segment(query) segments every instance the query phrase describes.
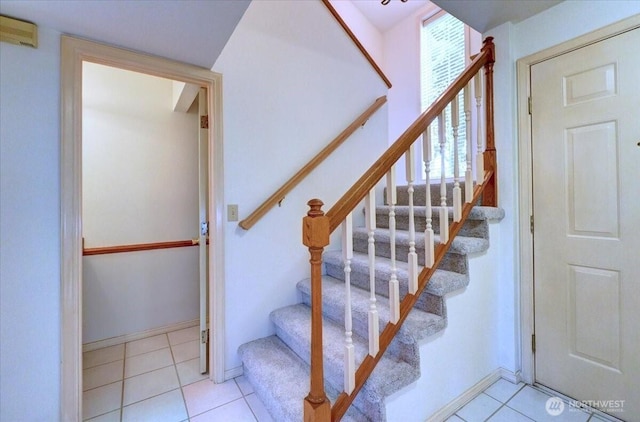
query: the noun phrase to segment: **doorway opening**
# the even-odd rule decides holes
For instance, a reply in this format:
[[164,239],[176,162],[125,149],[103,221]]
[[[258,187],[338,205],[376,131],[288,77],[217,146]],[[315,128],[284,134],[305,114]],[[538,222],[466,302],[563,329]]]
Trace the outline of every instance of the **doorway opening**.
[[[83,333],[83,277],[92,278],[93,288],[98,277],[105,281],[119,275],[106,272],[109,276],[96,277],[89,271],[83,271],[83,251],[103,252],[111,247],[150,245],[165,246],[151,252],[167,253],[175,249],[166,249],[167,245],[175,246],[175,239],[158,237],[125,239],[130,234],[145,231],[152,236],[158,235],[157,226],[172,217],[156,205],[156,218],[150,218],[151,211],[142,212],[142,219],[130,219],[125,230],[114,229],[116,222],[123,222],[121,211],[126,201],[113,183],[92,188],[92,192],[100,191],[102,203],[90,194],[83,182],[83,161],[95,164],[87,153],[100,156],[100,145],[83,145],[84,130],[91,126],[91,115],[83,116],[83,77],[88,67],[103,70],[107,67],[122,72],[133,72],[185,83],[200,88],[200,101],[195,101],[201,109],[208,109],[207,130],[198,129],[202,119],[195,115],[194,141],[203,159],[190,164],[199,171],[192,175],[196,191],[199,182],[208,185],[202,194],[188,200],[190,211],[199,219],[205,216],[204,222],[193,221],[193,234],[185,240],[198,246],[184,245],[182,255],[195,255],[183,259],[183,267],[191,261],[196,264],[195,275],[202,267],[204,290],[200,288],[200,300],[193,293],[190,300],[205,310],[204,315],[182,322],[190,325],[200,319],[205,327],[205,336],[199,335],[198,343],[204,344],[201,372],[206,372],[205,363],[209,361],[209,378],[216,382],[224,382],[224,326],[222,222],[217,216],[222,215],[223,186],[221,112],[221,76],[205,69],[69,37],[62,37],[62,154],[61,158],[62,280],[61,292],[62,312],[61,419],[66,420],[82,420],[82,364],[83,336],[90,343],[101,337],[112,338],[111,342],[126,339],[114,326],[91,327],[85,324]],[[156,305],[156,312],[174,321],[180,317],[167,315],[174,311],[163,308],[161,297],[154,297],[148,286],[133,291],[125,284],[122,296],[141,300],[146,290],[145,304]],[[94,261],[85,270],[115,268],[97,260],[107,257],[129,257],[147,253],[139,252],[93,256]],[[161,328],[142,325],[132,328],[138,335],[153,334],[153,330],[180,328],[167,322]],[[132,182],[146,173],[135,165],[119,175]],[[154,189],[162,196],[171,190],[167,183],[158,183]],[[94,290],[88,304],[95,311],[100,301]],[[130,144],[121,146],[120,160],[130,156]],[[206,319],[210,325],[209,351],[206,347]],[[93,238],[83,246],[83,230]],[[117,191],[104,202],[104,193],[110,189]],[[100,206],[106,203],[116,207],[110,213]],[[156,222],[145,227],[142,222],[145,217]],[[143,191],[131,190],[131,197],[139,196]],[[88,212],[85,225],[82,204]],[[94,175],[86,179],[94,182],[100,178]],[[155,265],[141,263],[146,269]],[[104,322],[105,316],[95,315]],[[89,207],[86,200],[94,201]],[[208,233],[210,246],[206,246]],[[104,133],[105,127],[96,131]]]

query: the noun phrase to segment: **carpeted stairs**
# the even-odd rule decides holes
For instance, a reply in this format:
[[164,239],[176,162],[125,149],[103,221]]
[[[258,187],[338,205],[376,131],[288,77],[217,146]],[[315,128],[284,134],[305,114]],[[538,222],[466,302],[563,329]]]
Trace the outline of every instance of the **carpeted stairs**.
[[[489,247],[488,222],[501,220],[505,214],[501,209],[476,206],[472,211],[467,221],[391,345],[362,389],[343,421],[386,421],[385,398],[418,379],[420,375],[418,343],[423,339],[444,329],[447,323],[445,294],[468,286],[468,255],[485,251]],[[309,392],[310,329],[310,279],[297,283],[303,303],[275,310],[270,314],[277,334],[241,345],[239,352],[244,365],[244,374],[275,420],[279,422],[303,420],[303,399]],[[325,388],[332,403],[343,388],[344,318],[344,266],[341,251],[330,251],[323,254],[326,274],[323,278],[324,354]],[[357,367],[368,353],[367,314],[369,303],[369,276],[367,250],[367,233],[365,228],[354,228],[354,254],[351,266],[351,282],[353,333]],[[377,306],[381,331],[389,321],[388,282],[391,272],[387,205],[376,208],[378,228],[375,233]],[[400,283],[401,299],[407,293],[408,215],[408,205],[397,205],[396,212],[397,277]],[[415,187],[414,201],[415,205],[416,247],[420,265],[424,265],[425,185]],[[398,188],[398,204],[408,204],[407,186]],[[437,235],[439,228],[439,207],[433,207],[433,228]],[[439,186],[432,185],[433,202],[439,202]]]

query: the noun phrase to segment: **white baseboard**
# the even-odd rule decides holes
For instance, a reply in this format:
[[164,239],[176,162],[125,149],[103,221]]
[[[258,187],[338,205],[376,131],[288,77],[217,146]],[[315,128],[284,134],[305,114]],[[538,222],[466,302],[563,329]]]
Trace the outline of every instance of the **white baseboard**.
[[500,367],[493,371],[459,396],[426,419],[426,422],[440,422],[444,421],[450,417],[466,404],[487,388],[498,380],[502,378],[514,383],[517,383],[519,378],[519,373],[515,373]]
[[136,333],[128,334],[83,344],[83,352],[86,352],[102,348],[116,345],[131,341],[133,341],[178,330],[199,325],[199,319],[193,320],[177,323]]
[[243,366],[239,366],[231,369],[225,370],[225,380],[227,380],[235,378],[239,376],[243,375]]
[[519,384],[522,380],[522,375],[521,371],[513,372],[504,368],[499,368],[500,373],[500,377],[514,384]]

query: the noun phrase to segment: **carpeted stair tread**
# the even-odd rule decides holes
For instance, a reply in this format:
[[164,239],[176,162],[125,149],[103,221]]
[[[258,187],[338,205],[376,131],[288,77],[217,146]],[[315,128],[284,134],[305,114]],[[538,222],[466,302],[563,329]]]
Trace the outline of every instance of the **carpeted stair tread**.
[[[453,291],[466,287],[468,283],[468,278],[466,274],[446,270],[436,269],[425,289],[426,292],[439,296],[443,296]],[[369,262],[367,253],[354,252],[351,262],[351,278],[352,284],[365,290],[369,290]],[[376,276],[376,290],[377,294],[388,297],[388,283],[391,273],[391,259],[384,257],[376,256],[375,260]],[[323,254],[323,260],[330,276],[344,281],[344,263],[341,251],[330,251]],[[400,285],[401,297],[406,294],[408,282],[408,263],[401,261],[396,261],[396,275]],[[358,283],[361,274],[365,275],[364,280],[365,284]],[[424,267],[417,267],[420,272]]]
[[[238,351],[244,365],[244,374],[247,378],[275,421],[296,422],[303,420],[303,401],[309,390],[309,377],[310,369],[308,365],[279,339],[275,335],[257,340],[241,345]],[[356,422],[367,421],[368,419],[352,406],[342,420]],[[327,392],[332,403],[337,396],[337,392]]]
[[[371,376],[364,385],[359,395],[367,404],[360,403],[360,407],[371,407],[366,416],[374,420],[384,420],[384,408],[383,399],[419,378],[419,368],[385,354],[379,361]],[[272,312],[270,316],[276,327],[276,335],[307,363],[310,358],[311,318],[311,309],[303,303],[278,309]],[[335,323],[327,318],[323,318],[323,348],[325,381],[334,388],[342,390],[344,373],[344,327]],[[368,353],[368,341],[357,335],[353,335],[356,366],[360,364]]]
[[[397,340],[405,344],[412,344],[445,328],[447,322],[443,317],[414,308],[409,314],[396,336]],[[345,282],[329,276],[323,276],[322,281],[323,315],[339,324],[344,324],[345,306]],[[353,332],[364,338],[368,336],[368,313],[370,302],[370,292],[352,285],[351,288]],[[376,295],[377,305],[380,322],[380,328],[381,332],[389,321],[389,300],[386,296]],[[304,304],[310,305],[311,284],[310,279],[304,279],[297,284],[298,289],[302,294]]]
[[[482,238],[472,238],[460,236],[455,236],[448,253],[465,254],[469,254],[483,252],[487,250],[489,246],[489,240]],[[389,229],[379,228],[374,231],[374,236],[377,255],[379,249],[383,252],[388,250],[390,242],[390,233]],[[362,245],[363,240],[366,247],[368,244],[368,230],[364,227],[353,228],[354,244],[354,250],[361,252],[367,252],[366,248],[357,249],[357,245]],[[409,248],[409,232],[402,230],[396,230],[396,247]],[[424,251],[424,237],[424,233],[416,232],[415,239],[415,246],[416,250]],[[434,235],[436,246],[440,243],[440,235]],[[424,255],[423,251],[422,254],[418,253],[419,256]],[[398,254],[398,259],[403,255]],[[384,256],[390,256],[386,253]]]

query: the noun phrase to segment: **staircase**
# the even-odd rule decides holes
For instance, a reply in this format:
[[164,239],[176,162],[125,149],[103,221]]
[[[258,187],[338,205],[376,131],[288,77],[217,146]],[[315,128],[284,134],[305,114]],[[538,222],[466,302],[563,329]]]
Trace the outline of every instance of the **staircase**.
[[[385,398],[420,378],[419,342],[447,327],[446,294],[464,288],[469,284],[468,258],[489,248],[489,222],[501,220],[504,214],[500,208],[475,206],[471,213],[398,333],[342,420],[349,421],[386,421]],[[256,340],[241,346],[239,352],[244,365],[244,373],[271,414],[275,421],[303,421],[303,401],[309,389],[311,321],[311,283],[308,278],[296,284],[302,298],[302,303],[275,310],[270,314],[277,335]],[[343,388],[344,370],[344,330],[345,308],[344,264],[341,251],[330,251],[323,254],[325,270],[322,280],[324,359],[325,386],[329,399],[333,402]],[[353,235],[354,254],[351,263],[351,290],[354,346],[357,366],[368,353],[369,268],[367,252],[368,234],[365,228],[354,228]],[[381,331],[389,321],[388,283],[391,273],[388,220],[389,206],[379,206],[376,210],[378,228],[375,232],[376,256],[375,260],[376,294]],[[396,213],[397,276],[400,284],[400,296],[404,297],[408,290],[408,275],[407,258],[409,247],[407,186],[399,186]],[[425,216],[424,186],[415,186],[416,193],[414,209],[417,235],[416,248],[420,266],[424,265],[424,240]],[[438,230],[439,207],[433,207],[433,227]],[[434,185],[432,190],[441,188]]]
[[[490,36],[467,67],[325,214],[322,200],[313,199],[308,202],[310,208],[302,223],[302,242],[309,250],[311,279],[297,283],[303,303],[276,310],[270,314],[277,334],[242,345],[239,350],[247,378],[277,421],[326,422],[344,420],[386,421],[385,398],[420,378],[418,341],[445,328],[447,324],[445,296],[468,285],[468,256],[488,249],[488,222],[503,218],[497,206],[497,169],[493,117],[493,68],[495,47]],[[440,186],[415,186],[416,165],[415,146],[422,143],[422,161],[426,181],[430,180],[434,146],[438,146],[441,172]],[[458,146],[460,122],[464,118],[466,128],[473,127],[472,88],[475,95],[477,135],[474,140],[466,129],[464,146]],[[334,231],[342,230],[343,251],[324,252]],[[395,166],[404,157],[407,186],[397,187]],[[353,217],[364,200],[366,228],[353,228]],[[376,207],[376,187],[381,185],[385,178],[387,207]],[[445,165],[447,156],[453,159],[454,188],[447,188]],[[466,151],[461,178],[460,148]],[[432,197],[440,198],[439,207],[433,206]],[[475,178],[472,162],[476,150]]]

